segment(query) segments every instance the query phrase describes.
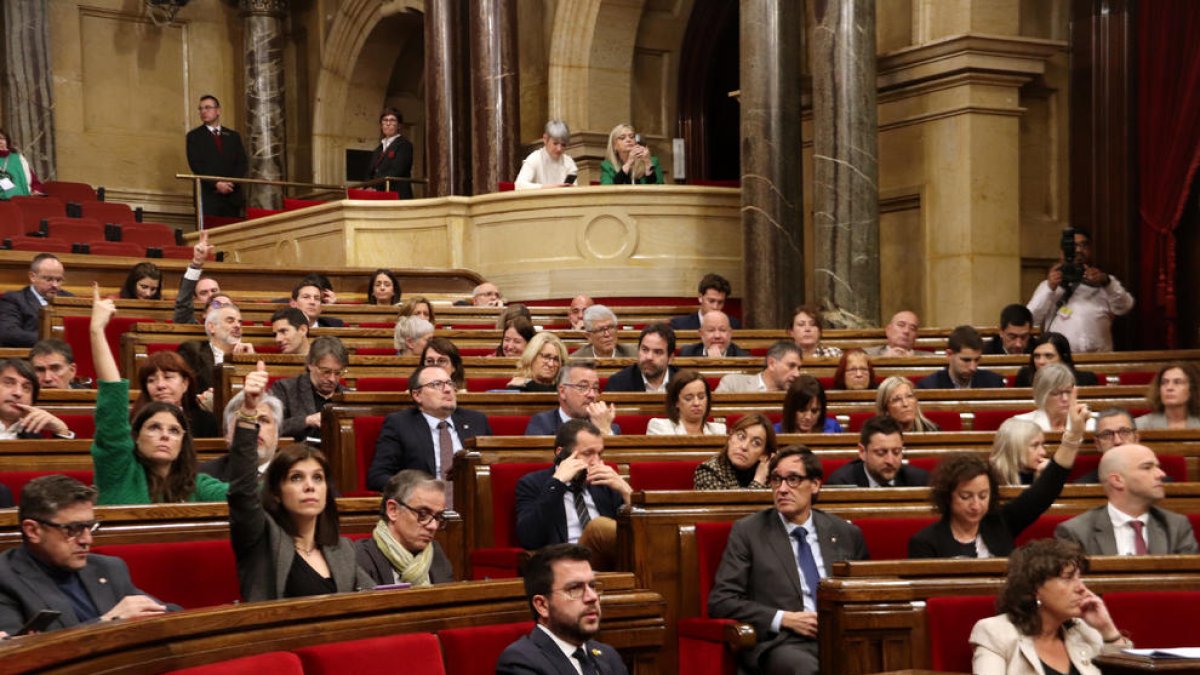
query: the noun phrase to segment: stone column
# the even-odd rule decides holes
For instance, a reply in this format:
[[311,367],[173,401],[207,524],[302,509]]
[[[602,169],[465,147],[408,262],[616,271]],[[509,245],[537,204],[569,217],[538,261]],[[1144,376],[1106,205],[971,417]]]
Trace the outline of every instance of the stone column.
[[[244,52],[247,119],[245,133],[250,177],[274,180],[284,180],[286,175],[286,141],[284,83],[285,79],[283,54],[284,46],[283,21],[287,11],[287,0],[239,0],[244,19]],[[271,209],[281,208],[283,189],[275,187],[256,186],[248,190],[247,206]]]
[[742,220],[745,239],[744,254],[745,282],[744,303],[745,325],[756,328],[781,327],[789,319],[791,309],[804,299],[801,136],[801,61],[803,50],[803,4],[794,0],[740,0],[740,104],[741,110]]
[[427,197],[470,194],[470,137],[469,96],[464,77],[467,63],[466,42],[461,26],[466,13],[461,0],[425,0],[425,65],[425,86],[427,166]]
[[879,210],[877,144],[875,0],[812,0],[807,3],[813,28],[812,60],[813,156],[813,218],[815,253],[814,278],[816,302],[824,309],[825,317],[833,327],[854,328],[880,325]]
[[49,180],[56,178],[56,150],[53,109],[53,88],[49,44],[48,0],[8,0],[2,4],[4,32],[3,36],[4,90],[3,110],[6,127],[21,154],[25,156],[40,179]]
[[518,171],[519,109],[516,0],[473,0],[470,4],[469,22],[471,55],[470,71],[473,113],[472,144],[472,181],[474,194],[482,194],[496,191],[498,180],[512,181]]

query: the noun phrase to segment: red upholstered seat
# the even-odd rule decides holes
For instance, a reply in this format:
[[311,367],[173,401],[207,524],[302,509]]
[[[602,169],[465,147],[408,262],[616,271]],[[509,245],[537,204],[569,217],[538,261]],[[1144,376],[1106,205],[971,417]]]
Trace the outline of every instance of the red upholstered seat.
[[[362,392],[377,392],[381,391],[390,392],[402,392],[408,390],[408,377],[368,377],[366,378],[359,378],[356,382],[356,390]],[[360,349],[358,353],[362,353]]]
[[391,674],[402,672],[408,675],[445,675],[441,648],[436,636],[431,633],[411,633],[324,644],[296,649],[294,653],[300,660],[307,675],[338,675],[349,673],[356,675]]
[[49,238],[72,243],[82,243],[101,242],[105,241],[104,225],[99,221],[93,218],[69,218],[60,216],[45,219],[46,233]]
[[357,489],[366,491],[366,477],[375,453],[375,446],[385,420],[384,416],[373,415],[369,416],[358,416],[353,419],[353,427],[357,460]]
[[90,201],[82,203],[82,216],[86,218],[92,218],[102,223],[124,224],[138,222],[135,212],[125,203]]
[[57,198],[51,197],[14,197],[10,200],[21,210],[25,233],[36,232],[42,220],[54,217],[63,217],[67,215],[64,201]]
[[97,200],[97,192],[92,186],[86,183],[63,181],[45,181],[43,185],[45,193],[49,196],[54,197],[68,203],[72,202],[79,203]]
[[990,596],[950,596],[946,597],[931,597],[926,600],[925,614],[930,647],[930,665],[932,670],[950,672],[966,673],[972,671],[972,648],[968,640],[971,631],[977,621],[995,615],[995,598]]
[[1200,645],[1200,621],[1196,620],[1195,611],[1200,605],[1200,591],[1132,591],[1105,593],[1103,598],[1116,625],[1128,633],[1137,648],[1160,648]]
[[499,192],[511,191],[515,191],[515,182],[511,181],[499,181],[497,187]]
[[28,233],[25,227],[21,209],[9,200],[0,201],[0,237],[5,238],[17,236],[24,236]]
[[288,211],[323,205],[330,203],[331,202],[320,200],[294,199],[287,198],[283,198],[283,210]]
[[978,431],[993,431],[998,430],[1002,423],[1008,419],[1027,410],[998,409],[1000,410],[976,410],[974,413],[973,430]]
[[161,252],[163,258],[178,259],[190,259],[193,254],[193,247],[188,246],[171,245],[155,247]]
[[499,436],[519,436],[524,435],[525,430],[529,424],[530,416],[526,415],[489,415],[488,420],[494,435]]
[[[1187,473],[1186,458],[1179,455],[1169,455],[1163,454],[1158,456],[1161,468],[1173,482],[1188,482]],[[1067,480],[1072,481],[1097,469],[1101,455],[1090,453],[1078,455]]]
[[1059,524],[1068,520],[1072,516],[1064,514],[1056,514],[1044,513],[1017,536],[1015,543],[1018,547],[1029,541],[1039,539],[1050,538],[1054,537],[1054,530]]
[[616,424],[620,426],[622,435],[645,435],[649,420],[653,418],[653,415],[617,415],[614,420]]
[[131,223],[123,224],[120,229],[120,241],[139,244],[145,247],[152,247],[161,248],[176,245],[175,230],[165,224],[149,222]]
[[466,383],[468,391],[472,393],[506,389],[511,377],[468,377]]
[[852,458],[830,458],[826,457],[820,459],[823,475],[826,480],[836,471],[853,460]]
[[347,199],[364,200],[378,200],[382,201],[395,200],[399,200],[399,193],[392,191],[382,191],[348,188],[346,197]]
[[60,414],[56,416],[64,422],[77,438],[83,438],[88,439],[94,437],[95,427],[95,422],[94,415],[90,414]]
[[694,485],[694,475],[699,462],[691,461],[671,461],[669,462],[634,462],[629,464],[629,482],[634,491],[657,490],[692,490]]
[[271,652],[172,671],[165,675],[304,675],[304,669],[298,656],[290,652]]
[[[77,375],[80,377],[95,378],[95,373],[89,334],[90,317],[86,316],[63,316],[64,333],[63,338],[73,349],[77,367]],[[113,354],[120,354],[120,337],[136,323],[154,321],[154,318],[121,316],[117,315],[112,318],[106,329],[106,337]]]
[[15,236],[9,237],[3,237],[11,250],[38,252],[72,253],[72,246],[70,242],[62,241],[54,241],[39,237]]
[[694,526],[697,553],[700,617],[681,618],[677,624],[679,652],[679,673],[715,673],[732,675],[738,671],[733,653],[725,645],[723,638],[725,627],[735,624],[732,620],[707,618],[707,601],[733,522],[718,522],[698,523]]
[[1118,381],[1120,385],[1146,385],[1152,382],[1155,375],[1155,372],[1145,371],[1130,371],[1118,373]]
[[89,253],[93,255],[116,256],[142,258],[146,258],[146,247],[137,243],[123,242],[102,241],[104,242],[92,242],[88,244],[89,248]]
[[932,516],[925,517],[861,518],[853,521],[862,531],[871,560],[902,560],[908,558],[908,542],[915,533],[935,522],[936,518]]
[[551,463],[498,463],[490,466],[493,524],[493,545],[472,550],[470,556],[472,579],[500,578],[512,578],[517,576],[517,565],[519,556],[523,550],[518,543],[515,532],[516,515],[515,498],[515,489],[520,477],[550,467]]
[[931,421],[939,426],[942,431],[961,431],[963,427],[960,413],[956,411],[950,411],[933,410],[924,412],[925,416]]
[[[481,357],[491,356],[494,352],[494,348],[488,347],[460,347],[459,350],[461,356],[466,357],[470,356]],[[469,330],[474,330],[482,327],[478,325],[472,325],[465,328]]]
[[437,634],[442,646],[446,675],[493,675],[499,656],[507,646],[521,637],[530,633],[534,625],[532,621],[440,630]]
[[267,209],[256,207],[246,207],[246,219],[249,220],[265,217],[283,212],[283,209]]
[[921,457],[905,460],[910,465],[922,469],[928,472],[932,473],[938,462],[938,458],[932,457]]
[[[762,411],[772,423],[780,423],[782,420],[782,410],[772,410],[770,411]],[[726,418],[726,423],[727,427],[731,427],[745,415],[741,413],[728,414]]]
[[[352,353],[360,355],[394,356],[396,351],[393,347],[352,347]],[[369,322],[365,322],[359,325],[364,328],[374,327]],[[389,325],[384,327],[392,327]]]
[[0,482],[9,488],[12,494],[15,505],[20,503],[21,492],[26,484],[33,479],[44,476],[61,474],[69,476],[87,485],[93,485],[93,472],[89,470],[66,470],[62,471],[41,470],[37,471],[6,471],[0,472]]
[[161,600],[180,605],[187,609],[228,604],[241,599],[233,551],[228,538],[208,540],[96,546],[93,552],[119,557],[128,565],[134,585]]

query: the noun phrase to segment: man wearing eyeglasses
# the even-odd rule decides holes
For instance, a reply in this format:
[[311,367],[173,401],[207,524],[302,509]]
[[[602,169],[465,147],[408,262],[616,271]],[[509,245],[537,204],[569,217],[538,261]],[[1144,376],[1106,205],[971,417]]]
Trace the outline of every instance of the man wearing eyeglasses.
[[18,514],[23,544],[0,554],[0,631],[12,635],[41,610],[54,610],[62,613],[45,630],[56,630],[84,624],[154,616],[181,608],[159,602],[134,586],[125,563],[118,558],[88,553],[98,524],[94,516],[95,489],[64,475],[50,475],[31,480],[23,489]]
[[524,569],[525,592],[536,624],[530,634],[509,645],[499,657],[496,668],[497,675],[561,675],[565,673],[579,673],[583,675],[627,675],[627,670],[617,651],[609,645],[591,639],[599,630],[601,615],[600,595],[603,589],[591,566],[591,553],[587,548],[570,544],[546,546],[531,557]]
[[[1094,418],[1095,429],[1094,438],[1097,450],[1101,456],[1113,448],[1121,445],[1138,443],[1140,439],[1136,425],[1131,415],[1126,409],[1118,407],[1111,407],[1100,411]],[[1074,483],[1095,484],[1100,483],[1098,468],[1073,480]]]
[[[248,165],[246,154],[239,133],[221,125],[221,107],[217,97],[210,95],[200,97],[198,110],[202,123],[187,134],[186,145],[189,167],[193,174],[237,178],[246,177]],[[241,217],[244,204],[244,192],[238,184],[230,181],[201,181],[201,195],[204,216]]]
[[74,294],[62,289],[65,273],[64,267],[59,259],[51,253],[40,253],[33,258],[28,274],[29,283],[26,287],[6,293],[0,298],[0,347],[32,347],[38,340],[41,309],[57,296],[70,297]]
[[570,360],[559,370],[557,387],[560,406],[555,409],[536,414],[529,421],[524,435],[555,435],[564,423],[573,419],[587,420],[597,427],[603,435],[620,435],[621,429],[614,421],[616,414],[615,406],[600,401],[601,388],[595,362],[588,360]]
[[732,528],[708,603],[710,617],[735,619],[755,627],[758,645],[738,655],[743,670],[754,673],[798,673],[814,675],[819,672],[818,650],[817,593],[820,579],[830,575],[834,561],[868,559],[868,551],[859,527],[812,507],[823,481],[820,460],[805,446],[789,446],[775,453],[768,466],[774,507],[741,519]]
[[382,491],[380,518],[370,538],[360,539],[356,544],[357,563],[379,585],[408,583],[416,587],[455,581],[454,572],[450,562],[435,537],[438,531],[446,526],[445,484],[424,472],[410,469],[402,471],[391,477]]
[[271,387],[270,393],[284,402],[284,418],[279,430],[280,438],[291,438],[297,441],[319,445],[321,438],[321,412],[324,406],[336,394],[345,390],[341,382],[348,365],[348,352],[340,340],[331,336],[323,336],[315,339],[310,346],[305,371],[293,377],[276,381]]
[[630,345],[623,345],[618,343],[618,333],[619,327],[617,317],[609,308],[603,305],[593,305],[584,310],[583,321],[589,344],[574,352],[571,357],[592,359],[601,358],[631,358],[637,356],[637,350]]
[[201,231],[199,239],[193,248],[193,259],[182,275],[173,310],[173,322],[179,324],[198,324],[195,308],[198,304],[207,313],[209,309],[234,303],[227,294],[222,293],[218,281],[210,276],[203,276],[203,265],[216,248],[207,242],[207,231]]
[[[419,365],[409,378],[409,389],[415,407],[388,414],[376,443],[375,454],[367,475],[367,488],[381,491],[393,475],[407,469],[421,470],[441,480],[447,480],[452,466],[454,453],[462,449],[462,440],[477,436],[491,436],[492,432],[486,416],[479,412],[457,407],[456,388],[448,371],[440,367]],[[452,491],[447,483],[447,506],[453,508]]]

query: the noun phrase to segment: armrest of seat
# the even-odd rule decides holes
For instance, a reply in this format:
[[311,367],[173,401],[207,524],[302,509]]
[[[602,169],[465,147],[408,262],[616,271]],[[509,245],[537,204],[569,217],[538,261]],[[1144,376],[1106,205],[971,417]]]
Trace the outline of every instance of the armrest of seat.
[[687,638],[709,642],[722,642],[735,652],[751,648],[758,642],[756,632],[751,625],[735,621],[731,619],[693,618],[679,619],[677,626],[678,633],[680,638]]
[[727,619],[687,618],[677,622],[679,662],[679,673],[691,675],[735,675],[738,671],[736,653],[752,648],[757,642],[755,631],[750,625]]

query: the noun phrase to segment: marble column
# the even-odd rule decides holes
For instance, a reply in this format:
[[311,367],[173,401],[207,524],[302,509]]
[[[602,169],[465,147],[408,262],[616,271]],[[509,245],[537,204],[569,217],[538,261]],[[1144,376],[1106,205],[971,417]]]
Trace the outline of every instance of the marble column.
[[469,95],[465,75],[468,62],[467,45],[461,22],[466,13],[462,0],[425,0],[424,6],[426,143],[427,149],[427,197],[470,194],[470,131]]
[[[245,136],[249,168],[249,177],[273,180],[284,180],[286,175],[286,140],[284,82],[284,29],[283,22],[287,12],[287,0],[239,0],[244,19],[244,59],[247,114]],[[281,208],[283,192],[281,187],[254,186],[248,192],[247,206],[271,209]]]
[[809,0],[808,5],[813,30],[812,59],[813,160],[814,296],[831,326],[842,328],[877,326],[880,321],[880,256],[876,84],[875,0]]
[[803,51],[803,3],[792,0],[740,0],[740,128],[745,285],[743,308],[747,327],[776,328],[787,323],[791,310],[805,298],[802,203],[801,116],[801,62]]
[[472,182],[474,195],[497,191],[497,181],[513,181],[518,170],[519,108],[516,0],[473,0],[470,5],[469,23],[471,56],[470,70],[473,114],[472,135]]
[[3,61],[6,65],[3,81],[3,101],[4,123],[10,135],[10,146],[14,144],[27,159],[40,179],[48,180],[56,178],[56,153],[52,72],[49,50],[49,16],[47,0],[6,0],[0,4],[3,8]]

